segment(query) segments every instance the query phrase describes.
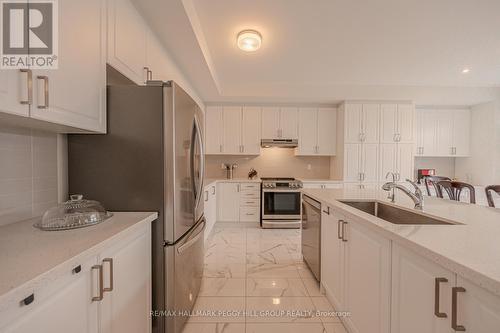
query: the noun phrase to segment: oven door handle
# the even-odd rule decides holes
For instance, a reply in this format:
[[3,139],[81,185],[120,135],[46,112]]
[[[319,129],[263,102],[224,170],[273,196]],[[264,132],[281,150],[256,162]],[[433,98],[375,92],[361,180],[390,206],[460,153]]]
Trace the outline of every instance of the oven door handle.
[[262,192],[266,192],[266,193],[270,192],[281,193],[300,193],[300,190],[288,189],[282,189],[284,190],[278,189],[262,189]]

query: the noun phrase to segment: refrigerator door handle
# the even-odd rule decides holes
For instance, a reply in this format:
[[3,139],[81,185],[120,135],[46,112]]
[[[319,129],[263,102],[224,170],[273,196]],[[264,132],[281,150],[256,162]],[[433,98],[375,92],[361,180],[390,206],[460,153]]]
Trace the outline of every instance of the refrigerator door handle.
[[[191,175],[195,200],[195,210],[196,212],[201,202],[203,187],[205,167],[204,160],[204,151],[203,144],[199,122],[197,117],[195,114],[194,119],[193,132],[191,140]],[[196,180],[195,182],[196,173],[194,169],[195,148],[195,144],[199,144],[200,162],[200,171],[198,188],[196,188]]]
[[187,250],[190,246],[198,241],[203,234],[206,226],[206,221],[204,217],[203,217],[201,222],[203,225],[203,227],[192,237],[188,240],[181,246],[177,249],[178,254],[181,254]]

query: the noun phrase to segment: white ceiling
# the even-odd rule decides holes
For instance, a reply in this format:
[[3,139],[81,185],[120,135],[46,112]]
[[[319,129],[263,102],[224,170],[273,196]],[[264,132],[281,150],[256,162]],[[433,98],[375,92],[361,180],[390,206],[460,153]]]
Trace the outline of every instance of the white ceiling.
[[[333,103],[339,100],[356,98],[415,99],[421,94],[434,92],[437,104],[450,104],[475,103],[498,93],[500,85],[500,0],[379,0],[375,1],[327,0],[135,0],[136,4],[153,26],[169,51],[206,101],[312,102]],[[257,29],[263,37],[263,47],[255,53],[246,53],[236,48],[236,34],[243,29]],[[451,93],[448,100],[439,101],[440,90],[445,95]],[[472,70],[466,76],[460,72],[466,67]],[[390,90],[405,92],[391,96]],[[457,96],[456,103],[451,96]]]

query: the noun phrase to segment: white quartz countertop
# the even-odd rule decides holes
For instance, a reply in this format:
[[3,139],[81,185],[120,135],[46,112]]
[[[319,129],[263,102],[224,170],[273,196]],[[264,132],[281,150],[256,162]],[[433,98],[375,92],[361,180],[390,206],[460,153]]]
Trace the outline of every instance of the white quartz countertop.
[[[347,216],[355,216],[356,220],[379,231],[392,240],[415,251],[420,254],[495,294],[500,296],[500,209],[486,207],[430,197],[425,197],[423,213],[427,215],[458,223],[454,225],[397,225],[383,220],[342,203],[338,200],[354,200],[365,201],[376,200],[388,203],[387,192],[381,190],[341,189],[304,189],[303,193],[319,201],[323,204],[342,209]],[[413,210],[414,204],[405,194],[397,191],[396,205]]]
[[157,213],[147,212],[115,212],[111,218],[97,225],[84,228],[62,231],[43,231],[33,227],[32,225],[40,219],[32,219],[0,227],[0,297],[19,286],[27,282],[112,237],[140,223],[150,223],[158,217]]
[[313,179],[301,178],[297,178],[297,180],[299,180],[303,182],[312,183],[328,183],[343,184],[343,181],[327,179]]

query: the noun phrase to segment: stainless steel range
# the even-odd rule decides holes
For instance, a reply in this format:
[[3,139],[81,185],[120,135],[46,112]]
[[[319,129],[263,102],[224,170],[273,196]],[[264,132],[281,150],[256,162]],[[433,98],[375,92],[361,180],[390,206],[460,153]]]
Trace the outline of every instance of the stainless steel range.
[[302,182],[293,178],[262,178],[262,211],[261,226],[264,228],[301,228],[301,194]]

